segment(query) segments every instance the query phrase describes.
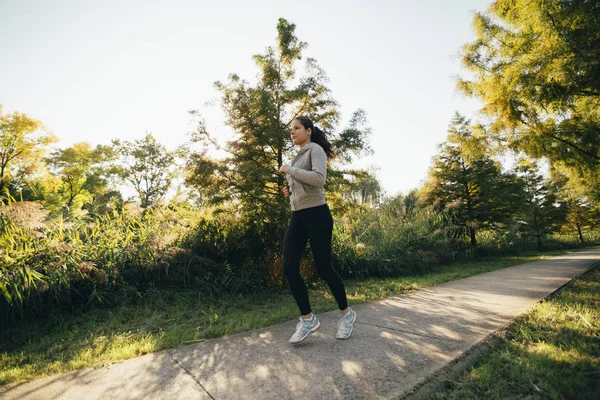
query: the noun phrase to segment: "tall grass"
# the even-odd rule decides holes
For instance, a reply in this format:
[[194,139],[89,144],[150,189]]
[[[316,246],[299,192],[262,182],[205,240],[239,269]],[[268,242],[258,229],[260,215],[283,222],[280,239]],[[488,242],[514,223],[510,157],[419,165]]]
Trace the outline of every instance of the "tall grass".
[[348,217],[342,218],[336,226],[334,234],[334,253],[338,269],[345,275],[354,277],[377,276],[398,276],[426,272],[433,266],[445,262],[458,260],[464,258],[465,250],[461,243],[453,238],[447,229],[448,221],[444,215],[428,211],[413,213],[410,218],[393,220],[388,214],[380,213],[357,215],[352,219]]
[[151,282],[165,282],[187,278],[179,275],[186,270],[181,266],[186,251],[175,246],[181,234],[185,234],[186,222],[164,213],[154,212],[139,214],[125,212],[96,218],[92,221],[81,220],[67,223],[61,220],[50,223],[39,229],[30,229],[16,224],[4,216],[0,230],[0,317],[5,324],[14,323],[26,310],[33,313],[56,307],[100,305],[117,303],[121,296],[135,296],[142,285]]
[[[187,207],[169,207],[141,212],[128,208],[91,219],[81,218],[66,222],[62,220],[44,221],[45,215],[39,204],[14,203],[0,206],[0,321],[8,327],[27,315],[34,316],[57,308],[84,307],[99,307],[140,300],[144,291],[165,286],[183,288],[193,287],[209,297],[217,297],[240,292],[252,293],[270,288],[279,289],[285,284],[281,272],[282,227],[266,223],[255,223],[233,213],[212,214]],[[404,210],[391,208],[367,209],[360,207],[345,216],[336,217],[333,239],[333,265],[345,278],[388,277],[422,274],[437,266],[474,257],[468,244],[460,237],[446,215],[424,210]],[[535,249],[535,241],[509,232],[479,232],[480,247],[477,256],[514,254]],[[547,249],[577,246],[576,237],[545,238],[544,244]],[[309,282],[317,278],[308,251],[302,262],[302,269]],[[599,238],[588,235],[588,244]]]

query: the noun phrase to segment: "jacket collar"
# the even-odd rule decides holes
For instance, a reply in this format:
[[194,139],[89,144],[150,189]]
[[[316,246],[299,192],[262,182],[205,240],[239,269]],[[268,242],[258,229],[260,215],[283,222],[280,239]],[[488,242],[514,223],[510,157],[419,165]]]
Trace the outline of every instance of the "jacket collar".
[[307,151],[311,148],[318,145],[319,144],[317,144],[313,142],[310,142],[302,148],[297,154],[297,156],[304,154]]

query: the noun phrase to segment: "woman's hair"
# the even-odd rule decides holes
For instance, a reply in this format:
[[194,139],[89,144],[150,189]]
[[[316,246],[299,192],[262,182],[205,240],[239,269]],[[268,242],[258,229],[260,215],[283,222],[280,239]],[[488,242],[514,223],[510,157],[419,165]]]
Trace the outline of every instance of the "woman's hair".
[[300,116],[295,118],[297,120],[302,124],[305,129],[311,129],[311,133],[310,138],[312,142],[316,143],[322,147],[326,154],[328,159],[332,159],[334,157],[335,153],[331,144],[326,137],[324,132],[320,129],[314,125],[313,121],[309,118],[305,116]]

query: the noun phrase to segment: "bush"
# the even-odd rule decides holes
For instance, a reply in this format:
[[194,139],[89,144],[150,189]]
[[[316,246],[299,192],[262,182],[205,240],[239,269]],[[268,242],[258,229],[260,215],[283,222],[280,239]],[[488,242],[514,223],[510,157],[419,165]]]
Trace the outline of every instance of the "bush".
[[[0,316],[3,326],[12,325],[22,317],[39,315],[57,308],[109,306],[128,301],[138,301],[144,293],[164,287],[194,287],[209,296],[282,288],[285,282],[282,273],[282,246],[286,225],[270,221],[253,221],[232,211],[214,215],[203,211],[180,207],[159,208],[142,212],[126,205],[120,211],[102,215],[91,220],[83,218],[69,222],[40,220],[40,205],[19,205],[21,213],[15,213],[16,208],[0,214]],[[468,258],[512,254],[537,249],[536,239],[524,236],[516,230],[478,231],[479,246],[474,253],[462,234],[446,215],[420,209],[399,212],[393,203],[378,209],[358,208],[348,215],[336,217],[333,235],[333,266],[344,278],[385,277],[425,273],[434,266]],[[572,248],[579,246],[578,236],[562,234],[543,238],[544,249]],[[318,278],[308,250],[301,261],[301,270],[308,283]],[[37,215],[34,225],[19,217],[24,209]],[[598,243],[598,232],[586,232],[585,243]]]

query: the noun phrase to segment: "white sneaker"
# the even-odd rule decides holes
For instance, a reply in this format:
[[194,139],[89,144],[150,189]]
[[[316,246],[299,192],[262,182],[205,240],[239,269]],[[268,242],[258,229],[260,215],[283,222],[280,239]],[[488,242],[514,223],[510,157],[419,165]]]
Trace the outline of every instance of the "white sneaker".
[[343,339],[341,340],[348,339],[351,335],[353,330],[353,326],[356,320],[357,316],[353,309],[349,308],[349,311],[346,315],[339,313],[338,330],[336,336],[337,339]]
[[292,344],[296,344],[300,343],[306,339],[309,334],[318,330],[320,326],[320,323],[314,314],[310,319],[305,319],[301,317],[299,322],[296,327],[296,331],[289,341]]

